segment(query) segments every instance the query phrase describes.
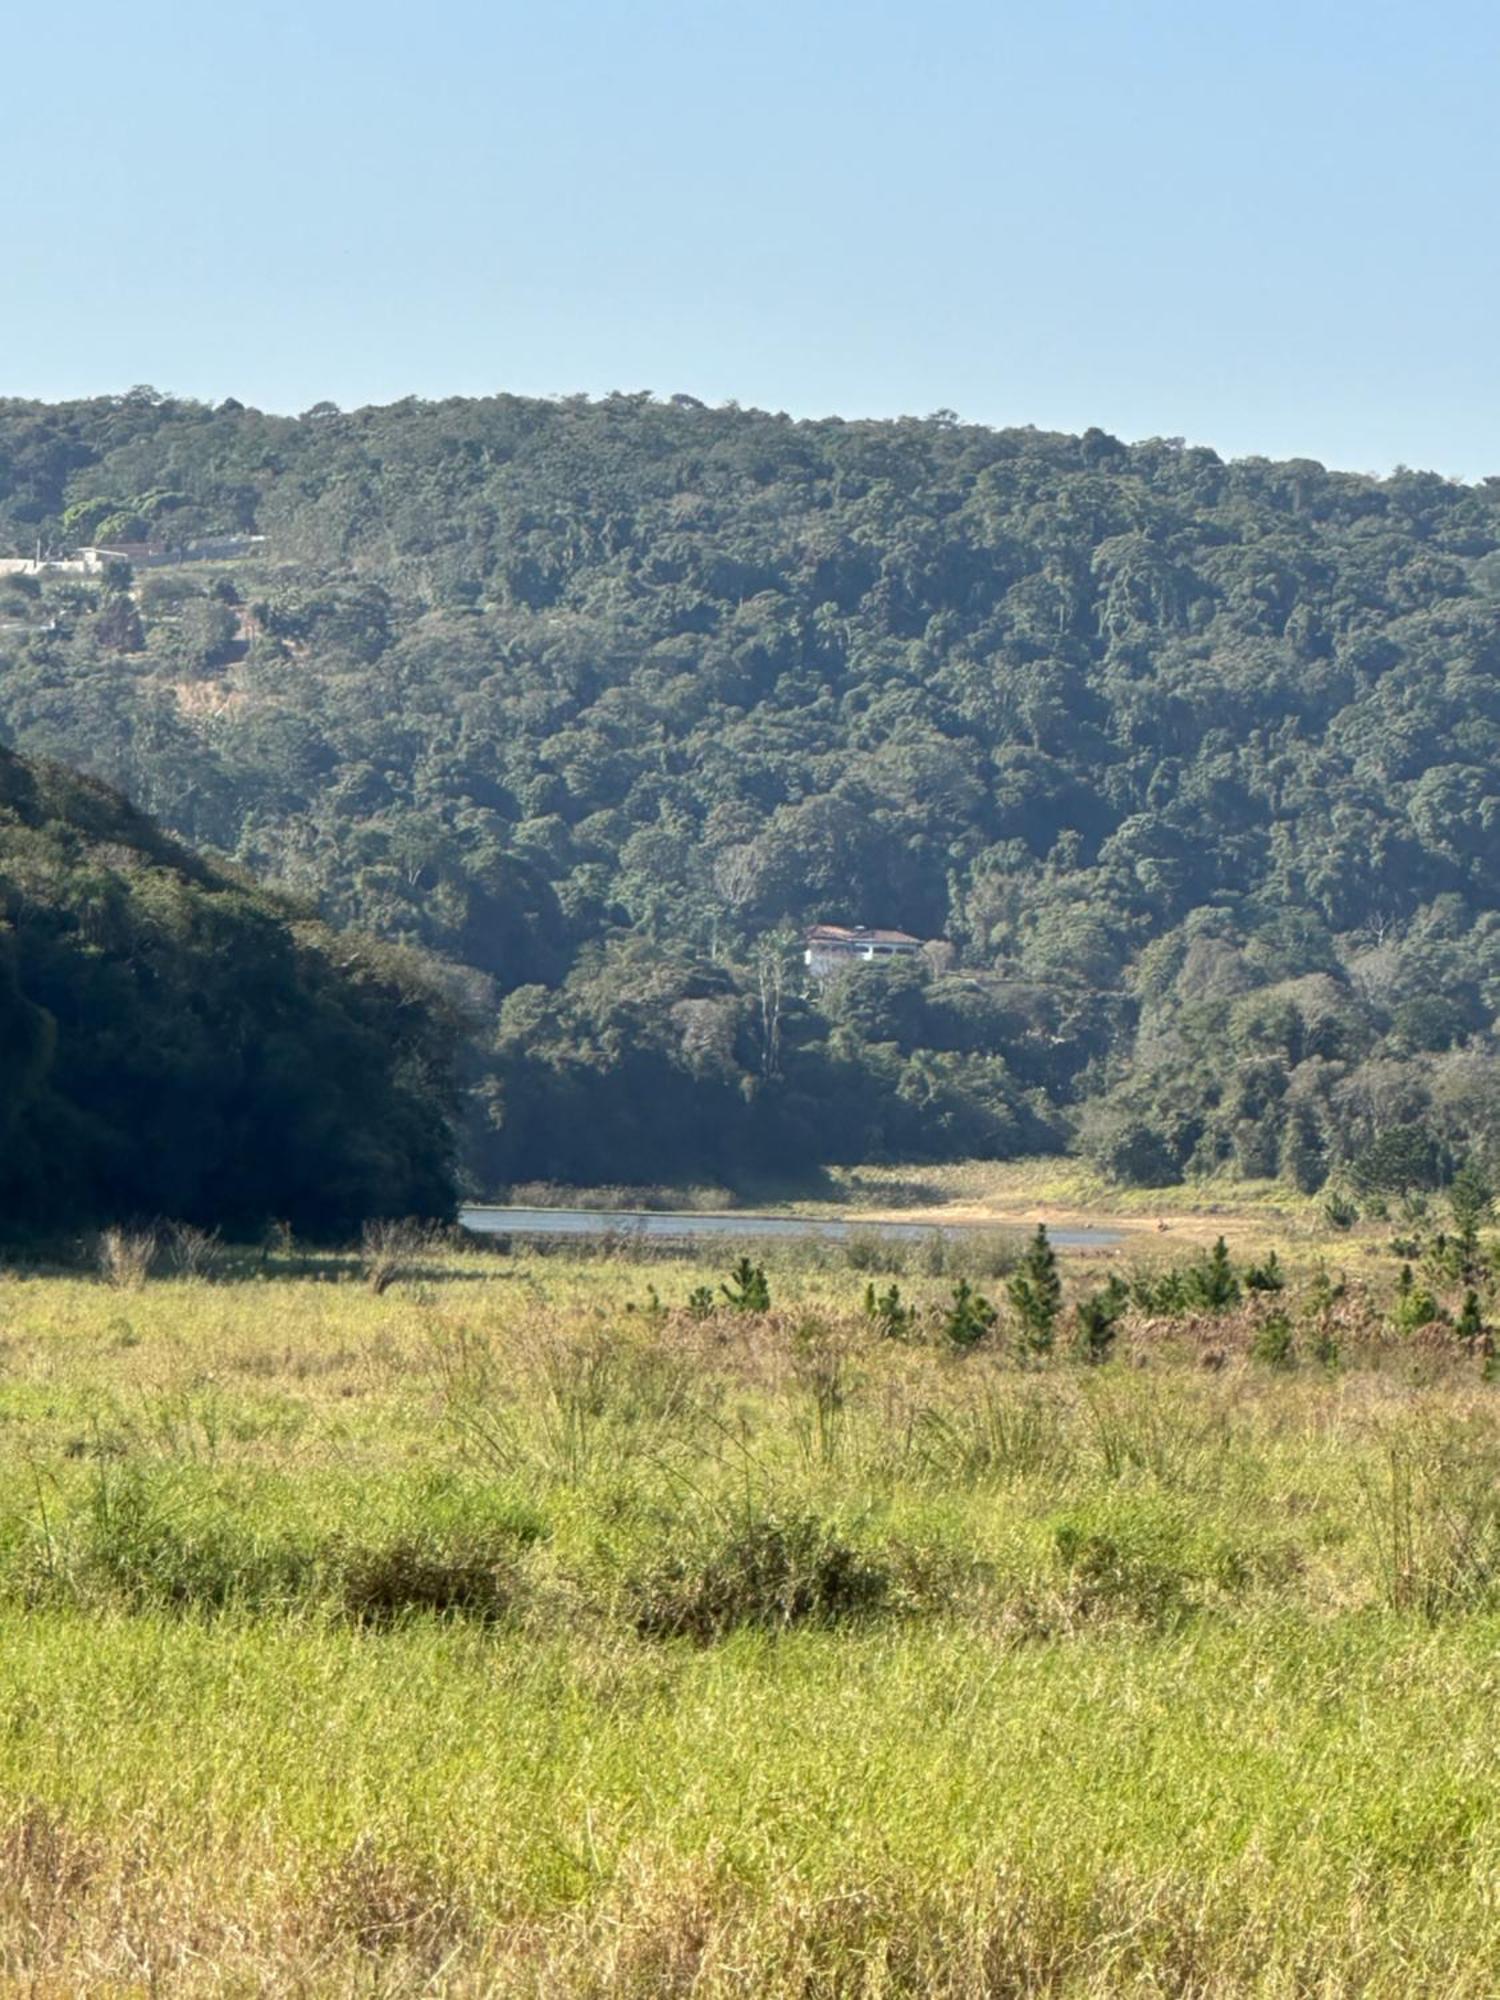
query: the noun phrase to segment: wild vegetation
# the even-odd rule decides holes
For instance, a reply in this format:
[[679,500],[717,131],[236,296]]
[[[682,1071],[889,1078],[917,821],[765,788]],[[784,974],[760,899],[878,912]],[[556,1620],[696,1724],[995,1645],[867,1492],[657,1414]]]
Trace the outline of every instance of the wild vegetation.
[[[831,1159],[997,1157],[1076,1145],[1114,1179],[1155,1184],[1212,1171],[1398,1194],[1500,1153],[1495,756],[1500,745],[1500,488],[1403,471],[1381,480],[1149,441],[980,429],[951,419],[824,423],[637,395],[546,403],[507,396],[285,418],[137,393],[70,405],[0,403],[0,533],[14,548],[261,535],[241,558],[0,585],[0,733],[107,777],[182,836],[318,898],[329,916],[435,952],[471,1016],[469,1171],[473,1182],[727,1182]],[[938,943],[922,963],[802,991],[793,933],[814,918],[893,924]]]
[[1418,1206],[1383,1236],[1054,1263],[1046,1241],[776,1247],[729,1270],[678,1255],[482,1253],[416,1229],[376,1231],[359,1254],[226,1247],[190,1231],[108,1246],[96,1272],[1,1275],[0,1518],[0,1978],[30,1992],[893,1996],[1488,1995],[1497,1952],[1495,1650],[1500,1621],[1500,1388],[1491,1380],[1496,1251],[1486,1228]]
[[348,1234],[367,1216],[448,1215],[452,1208],[453,1028],[446,1005],[400,948],[335,935],[307,908],[262,892],[242,876],[192,855],[102,786],[0,750],[0,1231],[64,1232],[85,1223],[114,1222],[105,1253],[118,1272],[140,1255],[132,1218],[171,1215],[196,1228],[256,1231],[274,1216],[310,1234]]

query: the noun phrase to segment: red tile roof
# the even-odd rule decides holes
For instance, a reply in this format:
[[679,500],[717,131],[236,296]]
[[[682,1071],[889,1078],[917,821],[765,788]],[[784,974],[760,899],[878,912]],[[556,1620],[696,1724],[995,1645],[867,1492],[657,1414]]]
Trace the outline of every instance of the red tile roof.
[[920,945],[921,940],[899,930],[820,924],[809,927],[805,935],[807,943],[856,944]]

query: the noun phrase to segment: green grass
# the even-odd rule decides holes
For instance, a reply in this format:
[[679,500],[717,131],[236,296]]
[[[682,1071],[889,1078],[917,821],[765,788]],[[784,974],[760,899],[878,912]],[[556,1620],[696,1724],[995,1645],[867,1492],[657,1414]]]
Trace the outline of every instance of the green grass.
[[[1131,1318],[1102,1369],[878,1339],[859,1309],[866,1275],[831,1255],[776,1254],[770,1313],[685,1312],[687,1294],[723,1274],[689,1260],[428,1254],[377,1296],[349,1261],[123,1291],[69,1276],[0,1279],[0,1988],[42,1993],[760,1995],[1489,1995],[1499,1954],[1500,1392],[1449,1336],[1398,1337],[1375,1299],[1337,1302],[1338,1360],[1315,1360],[1304,1298],[1278,1295],[1295,1332],[1288,1366],[1255,1360],[1265,1302],[1170,1324]],[[931,1306],[952,1281],[913,1272],[904,1291]]]

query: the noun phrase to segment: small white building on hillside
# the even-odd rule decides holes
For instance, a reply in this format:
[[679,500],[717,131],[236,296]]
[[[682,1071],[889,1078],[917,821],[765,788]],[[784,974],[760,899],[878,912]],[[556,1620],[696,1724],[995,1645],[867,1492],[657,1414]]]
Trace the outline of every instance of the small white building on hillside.
[[859,963],[914,956],[922,949],[922,940],[898,930],[821,924],[806,930],[804,961],[813,977],[826,977]]

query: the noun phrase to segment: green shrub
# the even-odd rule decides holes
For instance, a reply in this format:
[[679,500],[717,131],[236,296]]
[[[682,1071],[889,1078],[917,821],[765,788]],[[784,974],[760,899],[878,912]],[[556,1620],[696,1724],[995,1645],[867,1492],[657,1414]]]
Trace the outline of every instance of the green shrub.
[[1492,1219],[1494,1210],[1494,1189],[1488,1177],[1476,1162],[1468,1161],[1456,1174],[1448,1190],[1448,1199],[1455,1223],[1462,1232],[1476,1231],[1484,1223]]
[[406,1615],[425,1612],[495,1622],[511,1611],[519,1596],[521,1579],[516,1542],[508,1537],[446,1541],[430,1534],[404,1535],[375,1546],[354,1545],[338,1550],[334,1567],[337,1599],[352,1618],[361,1623],[389,1624]]
[[1283,1290],[1287,1281],[1276,1252],[1273,1248],[1264,1264],[1249,1266],[1245,1273],[1244,1283],[1246,1290],[1255,1293],[1275,1293]]
[[778,1630],[804,1624],[833,1624],[876,1612],[888,1601],[893,1579],[890,1568],[858,1548],[828,1523],[812,1515],[751,1511],[679,1546],[628,1586],[627,1595],[636,1632],[651,1638],[685,1637],[702,1646],[723,1638],[739,1626]]
[[1241,1295],[1241,1288],[1228,1253],[1225,1239],[1220,1235],[1208,1257],[1190,1265],[1185,1275],[1185,1289],[1189,1307],[1218,1314],[1237,1303]]
[[743,1255],[732,1269],[727,1282],[721,1284],[720,1291],[730,1307],[735,1311],[761,1313],[769,1311],[771,1302],[769,1287],[764,1267],[752,1262],[748,1255]]
[[406,1613],[437,1612],[491,1621],[507,1613],[519,1595],[523,1551],[545,1533],[543,1519],[527,1506],[485,1511],[485,1518],[444,1518],[444,1509],[429,1495],[421,1524],[384,1533],[323,1535],[290,1522],[269,1531],[243,1499],[198,1475],[156,1473],[137,1466],[104,1466],[93,1480],[77,1515],[48,1535],[48,1585],[85,1600],[101,1595],[132,1607],[199,1615],[284,1611],[297,1604],[336,1608],[362,1622],[386,1623]]
[[915,1330],[917,1319],[917,1306],[903,1302],[899,1288],[893,1282],[884,1293],[877,1294],[873,1281],[867,1286],[863,1306],[864,1314],[882,1337],[892,1339],[909,1339]]
[[1179,1553],[1164,1535],[1100,1532],[1064,1521],[1053,1532],[1057,1560],[1069,1576],[1078,1610],[1087,1615],[1114,1615],[1158,1624],[1187,1608],[1189,1576]]
[[1118,1322],[1129,1304],[1130,1290],[1117,1274],[1112,1274],[1103,1287],[1079,1300],[1075,1308],[1074,1353],[1085,1363],[1096,1365],[1107,1359],[1116,1337]]
[[904,1244],[881,1231],[865,1230],[851,1233],[845,1241],[844,1252],[848,1266],[852,1271],[901,1276],[907,1270],[907,1256]]
[[992,1304],[981,1295],[974,1292],[966,1280],[960,1280],[954,1289],[951,1303],[943,1312],[940,1324],[943,1335],[951,1345],[961,1350],[972,1349],[992,1332],[998,1316]]
[[1415,1284],[1410,1290],[1399,1298],[1395,1316],[1397,1326],[1404,1332],[1412,1332],[1437,1322],[1444,1317],[1440,1302],[1429,1289]]
[[1270,1315],[1257,1327],[1250,1346],[1251,1358],[1269,1367],[1283,1369],[1293,1367],[1295,1360],[1294,1336],[1291,1321],[1284,1313],[1277,1312]]
[[1138,1271],[1133,1274],[1130,1283],[1130,1299],[1142,1312],[1157,1316],[1175,1316],[1187,1310],[1190,1303],[1189,1290],[1184,1273],[1175,1266],[1159,1272]]
[[1210,1254],[1182,1267],[1173,1267],[1158,1273],[1135,1272],[1130,1284],[1130,1297],[1141,1310],[1155,1315],[1174,1316],[1189,1311],[1221,1312],[1237,1302],[1242,1289],[1228,1253],[1224,1237],[1218,1238]]
[[1394,1312],[1395,1325],[1403,1332],[1410,1333],[1436,1322],[1444,1316],[1439,1301],[1430,1290],[1416,1282],[1410,1264],[1402,1266]]

